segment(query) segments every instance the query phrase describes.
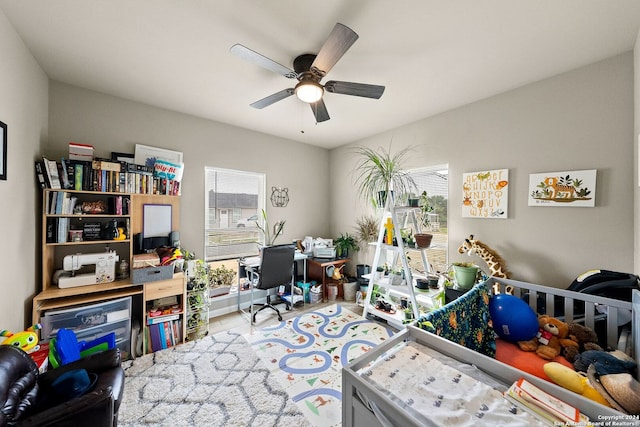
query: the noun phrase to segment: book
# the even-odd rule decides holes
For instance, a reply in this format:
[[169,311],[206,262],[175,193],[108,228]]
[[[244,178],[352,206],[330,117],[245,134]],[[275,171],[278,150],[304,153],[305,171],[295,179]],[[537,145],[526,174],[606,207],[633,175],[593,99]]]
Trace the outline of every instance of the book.
[[151,325],[157,327],[159,333],[159,342],[161,349],[166,349],[167,345],[165,333],[165,323],[164,322],[162,323]]
[[40,161],[35,161],[35,167],[36,179],[38,184],[40,188],[47,188],[48,186],[45,176],[44,167],[42,162]]
[[74,163],[74,189],[79,191],[84,189],[83,186],[84,182],[83,173],[84,168],[82,163]]
[[68,177],[66,163],[64,158],[62,158],[60,163],[57,164],[59,177],[61,183],[61,187],[64,189],[70,189],[71,187]]
[[579,410],[571,405],[551,395],[523,378],[519,378],[507,391],[505,395],[510,397],[537,414],[553,422],[577,423],[581,421],[581,415]]
[[61,186],[59,176],[58,167],[56,162],[52,160],[49,160],[43,157],[43,161],[47,178],[50,184],[50,188],[55,189],[61,189]]
[[175,314],[175,315],[162,316],[154,317],[150,317],[146,320],[148,325],[157,324],[165,322],[174,320],[179,319],[180,315],[179,314]]
[[160,329],[158,324],[152,324],[154,325],[149,325],[150,337],[152,351],[157,351],[162,349],[161,341],[160,336]]
[[167,321],[163,323],[164,329],[165,338],[167,347],[170,347],[174,345],[174,341],[172,323],[171,321]]
[[53,191],[49,193],[50,197],[50,200],[48,213],[54,215],[52,214],[56,214],[56,212],[57,196],[58,192],[54,191]]
[[64,197],[65,193],[61,191],[60,191],[58,192],[57,193],[57,199],[55,207],[55,214],[59,215],[63,213],[62,210]]

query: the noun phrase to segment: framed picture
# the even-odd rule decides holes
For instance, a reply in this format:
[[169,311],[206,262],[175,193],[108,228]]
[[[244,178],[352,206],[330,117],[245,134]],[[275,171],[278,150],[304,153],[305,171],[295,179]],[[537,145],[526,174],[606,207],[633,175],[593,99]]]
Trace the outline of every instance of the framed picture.
[[111,152],[111,160],[129,163],[134,163],[135,158],[134,154],[128,153]]
[[135,151],[134,160],[135,164],[144,165],[151,167],[155,165],[155,160],[163,160],[178,165],[183,164],[183,153],[175,151],[154,147],[137,144],[135,146]]
[[462,217],[469,218],[508,219],[508,195],[509,173],[509,169],[500,169],[498,170],[486,170],[463,174],[462,193],[463,200],[462,205]]
[[7,180],[7,126],[4,122],[0,122],[0,141],[2,149],[2,158],[0,162],[0,180]]
[[586,207],[595,207],[596,176],[597,170],[580,170],[576,171],[565,171],[530,174],[529,185],[528,206],[534,206]]
[[172,230],[172,205],[154,204],[143,204],[143,238],[160,237],[168,237]]

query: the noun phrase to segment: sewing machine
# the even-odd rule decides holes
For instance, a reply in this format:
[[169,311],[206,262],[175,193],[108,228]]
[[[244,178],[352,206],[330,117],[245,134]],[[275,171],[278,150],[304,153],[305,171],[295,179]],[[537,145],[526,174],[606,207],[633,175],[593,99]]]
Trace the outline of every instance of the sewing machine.
[[[65,256],[63,260],[63,270],[58,270],[54,276],[54,283],[57,278],[58,288],[66,288],[112,282],[115,280],[115,265],[119,258],[115,251],[108,251],[108,252],[89,254],[77,254]],[[75,273],[83,267],[95,265],[95,269],[93,273],[79,274]]]

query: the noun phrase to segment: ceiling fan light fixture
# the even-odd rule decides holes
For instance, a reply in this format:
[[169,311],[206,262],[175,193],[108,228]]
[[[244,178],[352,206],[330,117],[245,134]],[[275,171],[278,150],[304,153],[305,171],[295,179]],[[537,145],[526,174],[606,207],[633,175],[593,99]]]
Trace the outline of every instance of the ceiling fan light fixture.
[[312,103],[316,102],[321,99],[324,92],[323,87],[318,83],[314,81],[308,80],[303,80],[295,86],[295,93],[298,98],[302,101],[308,103]]

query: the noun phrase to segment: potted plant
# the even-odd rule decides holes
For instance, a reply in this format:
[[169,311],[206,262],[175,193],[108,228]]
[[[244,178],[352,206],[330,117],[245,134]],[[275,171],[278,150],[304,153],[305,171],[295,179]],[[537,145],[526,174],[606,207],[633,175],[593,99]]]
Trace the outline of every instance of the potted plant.
[[403,162],[408,155],[412,148],[407,147],[394,154],[391,153],[391,147],[387,150],[381,147],[378,152],[368,147],[356,147],[356,153],[360,158],[356,165],[357,178],[356,179],[359,194],[367,200],[371,201],[374,207],[385,207],[387,194],[393,197],[393,193],[399,196],[409,194],[412,189],[416,188],[416,184],[410,174],[403,169]]
[[356,238],[359,243],[367,244],[367,243],[376,241],[378,237],[379,226],[379,222],[372,216],[363,216],[356,221]]
[[350,250],[356,253],[359,249],[359,245],[355,237],[348,234],[349,233],[342,234],[342,232],[338,238],[334,239],[333,243],[336,250],[336,254],[337,258],[347,258]]
[[228,268],[223,264],[215,268],[211,268],[209,271],[209,280],[210,296],[216,296],[228,293],[234,280],[236,279],[236,272],[232,269]]
[[458,288],[465,289],[470,289],[475,284],[478,271],[479,271],[479,267],[473,263],[467,262],[454,262],[452,265],[454,273],[455,280]]
[[275,223],[271,229],[268,220],[266,211],[262,208],[262,216],[264,225],[261,225],[259,221],[255,221],[256,225],[262,232],[264,236],[264,245],[269,246],[273,245],[278,236],[282,234],[285,223],[285,220],[281,220]]
[[[420,224],[420,228],[425,230],[430,228],[430,224],[429,213],[433,211],[433,207],[430,202],[427,192],[423,191],[419,198],[419,205],[420,211],[418,216],[418,220]],[[416,233],[414,236],[416,243],[419,248],[426,248],[430,247],[433,235],[429,233],[422,232],[420,233]]]

